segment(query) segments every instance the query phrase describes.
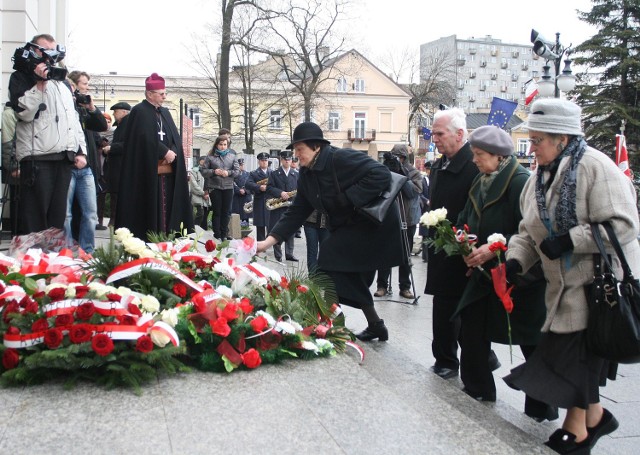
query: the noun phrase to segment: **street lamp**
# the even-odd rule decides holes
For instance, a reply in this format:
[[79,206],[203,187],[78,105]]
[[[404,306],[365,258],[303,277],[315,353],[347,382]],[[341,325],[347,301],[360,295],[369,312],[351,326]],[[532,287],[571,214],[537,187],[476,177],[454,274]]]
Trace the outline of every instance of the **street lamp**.
[[[543,73],[538,84],[538,91],[541,97],[552,97],[560,98],[560,91],[566,92],[574,89],[576,84],[576,80],[571,70],[571,61],[569,57],[571,50],[562,46],[559,40],[560,33],[556,33],[556,39],[555,43],[547,40],[543,37],[533,28],[530,35],[534,53],[546,59],[546,63],[543,67]],[[565,66],[560,74],[560,67],[562,58],[565,53],[567,57],[564,61]],[[548,62],[552,60],[555,73],[555,78],[550,73],[551,67]]]
[[97,79],[92,84],[95,90],[95,94],[97,97],[100,93],[100,88],[102,88],[103,100],[103,110],[105,113],[107,109],[106,106],[106,95],[108,88],[110,91],[110,96],[113,97],[115,96],[115,88],[116,84],[115,81],[109,79],[105,80]]

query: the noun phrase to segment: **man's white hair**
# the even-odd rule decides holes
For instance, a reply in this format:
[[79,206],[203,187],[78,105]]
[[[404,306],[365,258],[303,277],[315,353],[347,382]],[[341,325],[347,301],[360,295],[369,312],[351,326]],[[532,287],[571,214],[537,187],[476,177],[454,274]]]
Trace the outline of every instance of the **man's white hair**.
[[435,113],[434,118],[434,122],[441,118],[449,119],[448,126],[449,130],[453,133],[456,133],[459,129],[463,129],[463,142],[466,142],[468,134],[466,120],[466,115],[462,109],[458,108],[453,108],[445,110],[441,110]]

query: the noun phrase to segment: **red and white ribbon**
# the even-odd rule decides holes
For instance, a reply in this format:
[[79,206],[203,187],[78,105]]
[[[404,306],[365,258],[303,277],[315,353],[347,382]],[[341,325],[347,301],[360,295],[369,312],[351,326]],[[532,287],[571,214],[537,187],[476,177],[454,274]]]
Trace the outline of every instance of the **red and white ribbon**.
[[166,262],[155,258],[140,258],[121,265],[117,267],[111,272],[106,281],[106,285],[120,279],[125,278],[140,272],[144,268],[162,271],[172,275],[177,279],[198,292],[204,291],[202,287],[189,278],[183,273],[167,264]]

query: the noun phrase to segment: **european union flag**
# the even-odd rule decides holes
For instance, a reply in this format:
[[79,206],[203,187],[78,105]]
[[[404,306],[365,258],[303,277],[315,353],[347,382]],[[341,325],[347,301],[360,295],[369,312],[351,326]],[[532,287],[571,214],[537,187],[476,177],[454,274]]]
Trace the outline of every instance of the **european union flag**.
[[518,105],[518,103],[500,98],[494,97],[492,101],[491,110],[489,115],[487,125],[495,125],[500,128],[504,129]]
[[426,141],[427,140],[431,139],[432,133],[430,129],[425,127],[422,128],[423,137]]

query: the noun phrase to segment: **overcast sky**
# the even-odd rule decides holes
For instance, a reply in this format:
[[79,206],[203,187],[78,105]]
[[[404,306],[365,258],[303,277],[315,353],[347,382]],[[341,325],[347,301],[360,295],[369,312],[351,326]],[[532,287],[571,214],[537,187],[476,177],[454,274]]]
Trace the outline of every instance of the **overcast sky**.
[[[380,56],[399,51],[407,46],[415,46],[416,53],[420,44],[454,34],[463,39],[490,35],[507,43],[528,44],[532,27],[553,41],[556,32],[560,32],[562,45],[578,44],[593,34],[595,29],[577,18],[576,9],[587,11],[591,9],[590,0],[539,0],[535,1],[477,0],[439,1],[411,0],[351,0],[353,19],[346,24],[354,35],[347,48],[355,48],[377,64]],[[85,0],[69,0],[71,35],[67,47],[67,64],[73,69],[79,69],[94,73],[116,72],[120,74],[149,74],[155,71],[166,76],[173,76],[194,74],[185,46],[194,47],[197,42],[193,35],[205,35],[208,24],[217,24],[220,0],[110,0],[106,2],[89,2]]]

